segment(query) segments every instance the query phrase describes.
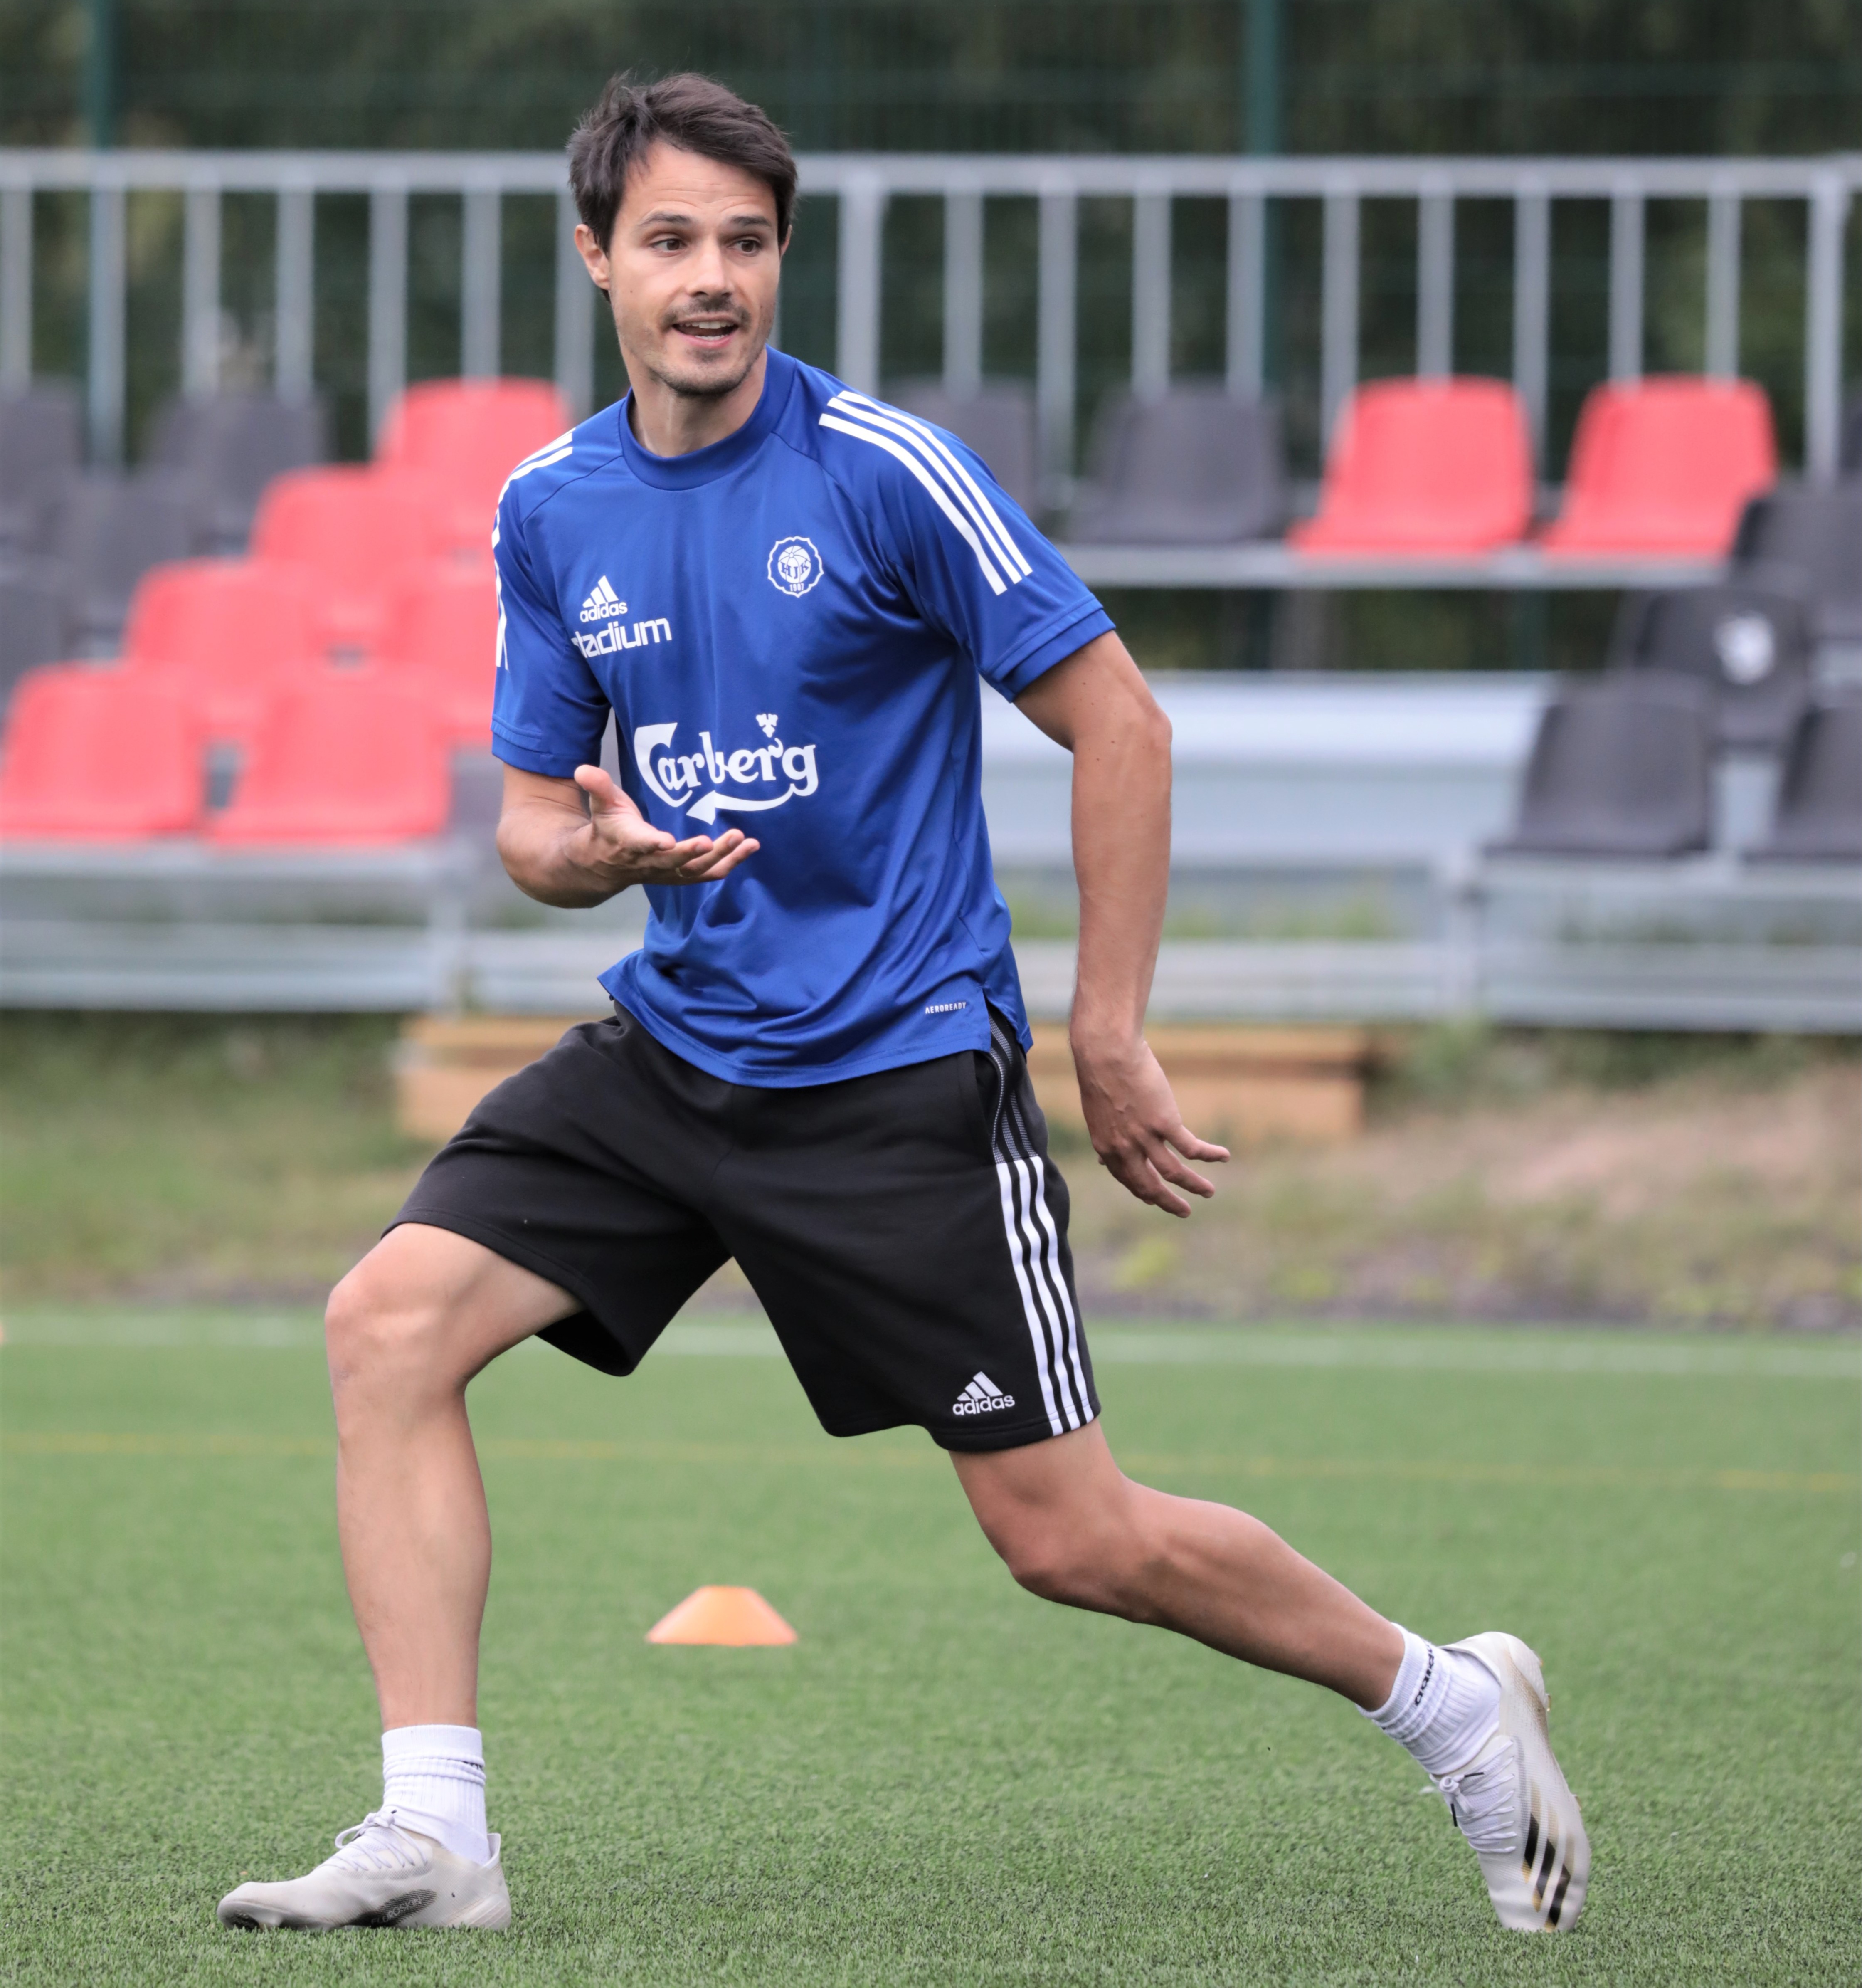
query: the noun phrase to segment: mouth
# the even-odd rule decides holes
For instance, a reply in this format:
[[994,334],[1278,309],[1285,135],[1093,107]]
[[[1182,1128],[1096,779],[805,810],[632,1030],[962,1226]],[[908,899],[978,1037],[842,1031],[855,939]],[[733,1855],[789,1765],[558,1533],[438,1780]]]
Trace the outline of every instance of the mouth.
[[743,326],[742,320],[733,315],[696,313],[675,320],[670,328],[688,349],[699,353],[723,351]]

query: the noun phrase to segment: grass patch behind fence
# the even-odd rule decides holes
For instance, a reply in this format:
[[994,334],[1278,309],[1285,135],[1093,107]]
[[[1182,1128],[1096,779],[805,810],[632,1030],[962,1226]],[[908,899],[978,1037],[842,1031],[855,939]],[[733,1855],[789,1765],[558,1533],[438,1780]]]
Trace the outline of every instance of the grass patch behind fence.
[[[1181,1226],[1130,1200],[1077,1141],[1058,1148],[1075,1196],[1074,1247],[1088,1309],[1217,1317],[1500,1317],[1852,1328],[1862,1317],[1862,1072],[1852,1043],[1442,1028],[1394,1034],[1372,1088],[1370,1132],[1351,1147],[1249,1151],[1218,1177],[1219,1197]],[[318,1300],[392,1217],[429,1150],[394,1129],[390,1061],[397,1023],[387,1016],[278,1018],[9,1014],[0,1018],[0,1251],[8,1304],[118,1297],[171,1302]],[[742,1308],[751,1294],[728,1276],[714,1299]]]

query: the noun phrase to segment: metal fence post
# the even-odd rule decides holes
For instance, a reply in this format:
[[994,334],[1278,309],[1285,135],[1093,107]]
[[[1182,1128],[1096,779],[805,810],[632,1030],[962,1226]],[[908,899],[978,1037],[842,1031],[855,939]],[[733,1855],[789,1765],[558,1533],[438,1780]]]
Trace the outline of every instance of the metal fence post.
[[1359,326],[1360,199],[1355,187],[1341,184],[1324,196],[1322,286],[1321,414],[1323,444],[1329,447],[1336,421],[1357,385]]
[[1453,192],[1445,184],[1425,192],[1418,201],[1418,261],[1417,373],[1424,378],[1447,378],[1453,372],[1455,256],[1455,203]]
[[557,245],[554,326],[554,368],[556,380],[575,420],[584,419],[592,410],[593,396],[594,299],[600,294],[592,283],[576,242],[574,231],[579,218],[573,195],[566,190],[558,193],[556,205]]
[[32,353],[33,195],[30,185],[10,185],[0,193],[0,391],[20,391],[29,386],[32,375]]
[[984,305],[984,205],[981,191],[961,188],[948,193],[944,201],[945,224],[942,362],[945,390],[955,399],[975,394],[982,384]]
[[1228,392],[1239,398],[1255,399],[1262,395],[1265,379],[1265,201],[1259,193],[1235,191],[1229,198],[1226,312],[1226,384]]
[[1834,175],[1820,178],[1809,205],[1806,321],[1805,467],[1809,477],[1821,483],[1833,480],[1840,466],[1843,241],[1850,201],[1849,191]]
[[1044,500],[1050,508],[1062,509],[1070,499],[1073,467],[1076,394],[1077,252],[1077,201],[1070,187],[1050,185],[1039,194],[1037,323],[1037,410]]
[[404,184],[380,183],[371,190],[368,310],[368,414],[371,445],[377,438],[390,407],[405,385],[407,233],[407,194]]
[[87,390],[89,440],[93,461],[102,465],[116,465],[123,458],[125,396],[125,192],[122,184],[102,182],[93,184],[90,204]]
[[1741,203],[1736,191],[1722,187],[1712,192],[1708,199],[1705,370],[1710,377],[1729,380],[1738,377],[1740,324]]
[[1610,262],[1608,368],[1611,380],[1621,383],[1635,382],[1641,377],[1644,357],[1644,196],[1638,186],[1620,184],[1612,195]]
[[309,398],[313,389],[314,326],[314,192],[309,185],[281,189],[277,199],[275,259],[275,390],[282,398],[296,401]]
[[221,200],[218,186],[204,183],[190,187],[185,198],[184,218],[181,372],[183,391],[191,400],[210,398],[218,389],[221,353]]
[[461,371],[465,378],[495,378],[500,370],[501,323],[502,196],[498,186],[472,186],[464,193],[461,311]]
[[880,366],[880,235],[884,201],[883,188],[876,180],[863,175],[843,187],[840,201],[837,270],[836,374],[854,390],[870,394],[878,391]]
[[1543,187],[1533,186],[1521,190],[1515,201],[1513,350],[1512,380],[1524,405],[1534,450],[1544,474],[1549,376],[1549,321],[1550,250],[1550,202]]
[[1158,400],[1168,391],[1171,373],[1171,199],[1168,190],[1153,188],[1139,191],[1134,198],[1132,275],[1131,383],[1134,395],[1143,400]]

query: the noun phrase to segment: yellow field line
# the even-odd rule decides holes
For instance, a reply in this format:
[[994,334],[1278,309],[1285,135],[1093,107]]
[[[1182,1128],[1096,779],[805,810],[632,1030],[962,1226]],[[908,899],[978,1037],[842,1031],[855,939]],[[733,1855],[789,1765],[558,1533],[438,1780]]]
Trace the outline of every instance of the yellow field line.
[[[1396,1459],[1340,1459],[1138,1452],[1124,1456],[1125,1466],[1138,1473],[1230,1475],[1259,1479],[1436,1483],[1502,1487],[1695,1490],[1855,1495],[1862,1489],[1862,1477],[1850,1472],[1432,1462]],[[936,1451],[593,1440],[488,1438],[478,1443],[480,1454],[488,1460],[711,1466],[939,1467]],[[210,1458],[332,1457],[335,1445],[328,1439],[227,1435],[32,1432],[6,1435],[1,1447],[17,1456]]]

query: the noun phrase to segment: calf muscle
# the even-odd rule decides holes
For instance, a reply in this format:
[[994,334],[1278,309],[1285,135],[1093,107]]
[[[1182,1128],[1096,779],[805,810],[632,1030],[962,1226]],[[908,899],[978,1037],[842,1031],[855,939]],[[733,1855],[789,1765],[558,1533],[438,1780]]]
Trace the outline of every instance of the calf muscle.
[[1174,1630],[1242,1660],[1324,1685],[1367,1709],[1387,1699],[1403,1654],[1401,1632],[1252,1516],[1212,1502],[1174,1496],[1132,1482],[1119,1471],[1097,1422],[1060,1437],[1012,1450],[952,1456],[961,1482],[985,1533],[1020,1584],[1046,1598]]

